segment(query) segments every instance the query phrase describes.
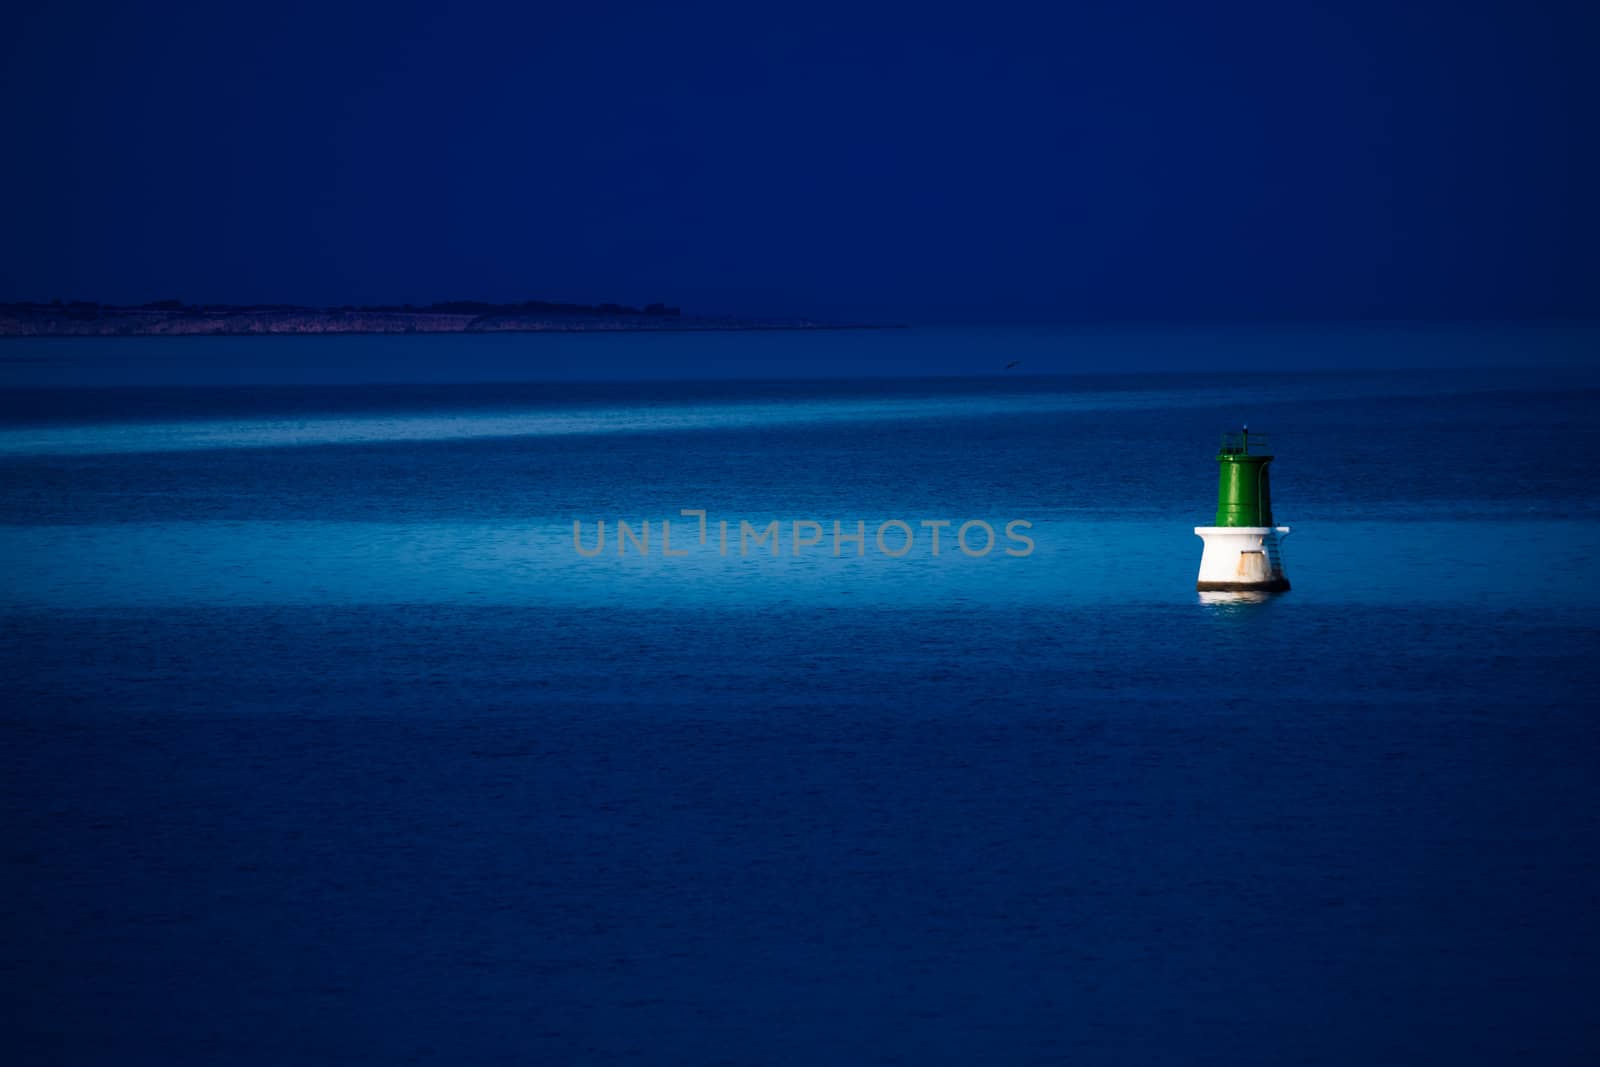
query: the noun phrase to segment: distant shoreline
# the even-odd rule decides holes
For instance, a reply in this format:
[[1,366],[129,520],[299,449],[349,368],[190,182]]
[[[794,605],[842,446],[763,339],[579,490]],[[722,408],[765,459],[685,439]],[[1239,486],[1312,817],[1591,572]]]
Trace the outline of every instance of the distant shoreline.
[[0,338],[85,337],[395,335],[487,333],[782,331],[904,328],[898,324],[831,323],[805,319],[744,319],[728,316],[685,316],[676,308],[655,304],[640,308],[612,304],[580,305],[534,301],[505,305],[461,301],[423,306],[353,306],[322,308],[282,305],[189,305],[176,301],[130,306],[79,302],[0,304]]

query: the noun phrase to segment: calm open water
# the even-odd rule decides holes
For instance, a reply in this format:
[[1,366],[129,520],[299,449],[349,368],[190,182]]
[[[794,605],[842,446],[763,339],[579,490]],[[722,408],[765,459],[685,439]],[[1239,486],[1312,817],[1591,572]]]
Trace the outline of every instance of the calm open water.
[[[1349,362],[1433,368],[1285,374],[1260,364],[1235,373],[505,385],[507,339],[412,339],[400,364],[391,340],[349,339],[336,367],[323,340],[215,341],[10,345],[0,358],[0,598],[3,1007],[7,1047],[28,1063],[1591,1063],[1600,1052],[1600,776],[1600,380],[1586,333],[1565,370],[1488,370],[1550,336],[1450,355],[1461,333],[1365,335]],[[1273,492],[1294,591],[1259,603],[1196,595],[1197,526],[1212,521],[1217,437],[1245,421],[1274,439]],[[912,333],[708,338],[729,372],[766,354],[901,372],[919,343],[1001,365],[1018,344],[1050,370],[1051,339]],[[1032,555],[967,558],[949,540],[964,520],[1031,522]],[[868,524],[864,557],[790,545],[795,519]],[[783,523],[780,555],[717,553],[717,520]],[[600,341],[628,369],[696,340],[642,337]],[[572,520],[606,521],[613,541],[593,560],[573,551]],[[653,525],[651,554],[616,556],[615,520]],[[872,530],[894,518],[917,531],[904,558],[880,554]],[[1119,367],[1140,337],[1094,340]],[[952,520],[936,558],[921,521]],[[661,518],[686,557],[660,554]],[[60,386],[156,379],[152,388]]]

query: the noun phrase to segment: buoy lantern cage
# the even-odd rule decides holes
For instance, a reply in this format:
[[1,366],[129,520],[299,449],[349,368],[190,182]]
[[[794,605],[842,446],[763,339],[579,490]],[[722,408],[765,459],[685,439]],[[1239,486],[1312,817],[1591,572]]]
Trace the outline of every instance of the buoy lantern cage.
[[1218,499],[1214,526],[1194,528],[1205,544],[1196,588],[1201,591],[1282,591],[1290,589],[1282,561],[1281,541],[1291,530],[1273,523],[1269,468],[1274,458],[1267,437],[1244,428],[1240,432],[1224,434],[1217,456],[1219,467]]

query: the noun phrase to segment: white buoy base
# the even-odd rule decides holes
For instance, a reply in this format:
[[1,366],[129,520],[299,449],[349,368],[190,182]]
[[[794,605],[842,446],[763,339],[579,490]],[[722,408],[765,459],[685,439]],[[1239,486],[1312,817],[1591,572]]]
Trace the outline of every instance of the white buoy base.
[[1288,526],[1272,527],[1195,527],[1195,533],[1203,539],[1204,546],[1197,584],[1198,591],[1282,591],[1291,588],[1284,570],[1280,548],[1280,540],[1291,532]]

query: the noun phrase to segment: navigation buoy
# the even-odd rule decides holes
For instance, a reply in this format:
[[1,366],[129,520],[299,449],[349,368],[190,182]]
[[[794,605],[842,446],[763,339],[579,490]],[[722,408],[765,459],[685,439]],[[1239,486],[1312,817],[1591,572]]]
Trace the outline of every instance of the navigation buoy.
[[1247,426],[1238,433],[1225,434],[1217,456],[1219,467],[1219,489],[1215,525],[1194,528],[1204,543],[1197,585],[1198,591],[1238,591],[1271,592],[1287,590],[1291,587],[1284,571],[1280,540],[1291,532],[1288,526],[1273,526],[1268,468],[1274,458],[1264,434],[1251,434]]

